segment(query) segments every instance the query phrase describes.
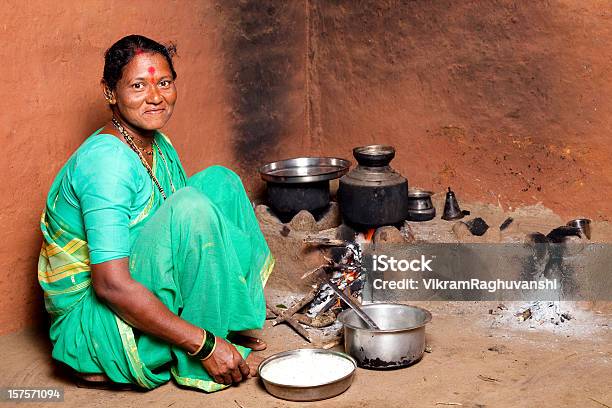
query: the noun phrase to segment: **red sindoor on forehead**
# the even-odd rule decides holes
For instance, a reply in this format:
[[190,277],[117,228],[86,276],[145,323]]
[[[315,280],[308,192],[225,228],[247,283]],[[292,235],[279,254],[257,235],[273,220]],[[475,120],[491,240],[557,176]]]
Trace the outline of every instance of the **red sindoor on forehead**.
[[154,77],[155,72],[155,68],[153,66],[149,66],[151,67],[148,67],[148,71],[151,76],[150,78],[150,82],[153,83],[155,82]]

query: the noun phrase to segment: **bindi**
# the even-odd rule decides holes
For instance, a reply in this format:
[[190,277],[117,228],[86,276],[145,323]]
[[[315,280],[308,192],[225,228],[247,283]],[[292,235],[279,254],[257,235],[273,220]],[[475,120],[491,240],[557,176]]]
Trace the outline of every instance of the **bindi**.
[[148,71],[151,76],[150,80],[153,84],[154,80],[155,68],[151,66],[148,69]]

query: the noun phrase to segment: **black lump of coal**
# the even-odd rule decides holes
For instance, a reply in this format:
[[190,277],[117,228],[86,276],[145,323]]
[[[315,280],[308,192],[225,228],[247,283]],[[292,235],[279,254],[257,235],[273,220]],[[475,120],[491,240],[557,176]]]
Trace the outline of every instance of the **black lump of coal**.
[[481,236],[485,234],[489,227],[489,225],[482,218],[478,217],[473,219],[466,222],[465,223],[472,234],[476,236]]
[[508,217],[500,226],[499,228],[501,232],[502,231],[504,230],[515,220],[511,217]]

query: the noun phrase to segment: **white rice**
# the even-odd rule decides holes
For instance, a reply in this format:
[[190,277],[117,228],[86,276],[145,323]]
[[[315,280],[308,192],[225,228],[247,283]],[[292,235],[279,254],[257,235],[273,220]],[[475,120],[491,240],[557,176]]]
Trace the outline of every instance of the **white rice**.
[[267,364],[262,368],[261,375],[265,380],[279,384],[297,386],[313,386],[325,384],[339,379],[351,373],[354,369],[353,363],[347,359],[333,354],[311,353],[299,353],[299,354],[288,356],[274,360]]

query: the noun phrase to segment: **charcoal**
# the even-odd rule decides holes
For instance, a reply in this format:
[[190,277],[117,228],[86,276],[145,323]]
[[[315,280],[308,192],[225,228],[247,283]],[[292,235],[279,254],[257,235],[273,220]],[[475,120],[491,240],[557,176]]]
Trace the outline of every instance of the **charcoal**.
[[482,218],[478,217],[473,219],[466,222],[465,223],[472,234],[476,236],[481,236],[485,234],[489,227],[489,226]]
[[499,228],[501,232],[502,231],[504,230],[515,220],[511,217],[508,217],[500,226]]

